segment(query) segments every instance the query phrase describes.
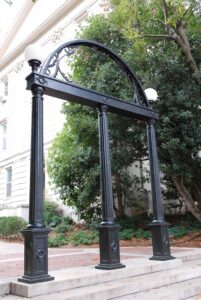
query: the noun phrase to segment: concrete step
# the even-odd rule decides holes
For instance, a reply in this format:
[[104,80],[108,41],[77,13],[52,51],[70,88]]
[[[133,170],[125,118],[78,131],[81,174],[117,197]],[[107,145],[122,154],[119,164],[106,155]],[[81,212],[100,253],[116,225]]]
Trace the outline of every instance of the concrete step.
[[0,296],[6,295],[10,293],[10,283],[9,282],[1,281],[0,282]]
[[[141,300],[149,300],[153,297],[157,300],[179,300],[199,294],[201,291],[201,266],[197,266],[195,261],[194,264],[186,266],[185,265],[175,269],[163,270],[141,275],[120,278],[113,280],[113,277],[103,283],[90,284],[86,286],[64,290],[51,292],[46,289],[46,293],[41,294],[37,290],[37,284],[31,285],[35,292],[35,297],[32,293],[32,300],[45,300],[43,299],[53,300],[57,299],[62,300],[107,300],[111,299],[126,300],[134,299]],[[13,299],[24,299],[22,298],[6,298],[6,300]],[[50,295],[46,295],[49,291]]]
[[66,291],[72,289],[76,290],[76,288],[80,289],[81,287],[90,286],[90,288],[97,284],[109,284],[109,286],[119,280],[123,280],[127,278],[132,278],[144,274],[150,274],[155,273],[162,271],[166,271],[170,269],[180,269],[182,266],[182,261],[179,259],[175,259],[167,261],[155,261],[141,258],[143,259],[128,259],[122,262],[126,264],[126,268],[122,269],[118,269],[109,271],[105,270],[98,270],[91,266],[69,269],[59,271],[51,272],[51,275],[55,277],[55,280],[43,283],[39,283],[30,285],[23,283],[15,281],[11,281],[11,294],[17,295],[25,297],[35,297],[41,295],[49,294],[57,292]]
[[188,298],[185,300],[201,300],[201,294],[200,294],[198,295],[197,295],[193,297]]
[[125,295],[121,297],[110,298],[110,300],[114,299],[117,300],[151,300],[149,299],[160,300],[192,300],[201,299],[201,296],[194,296],[201,293],[201,277],[196,278],[176,283],[153,289],[138,293],[134,293],[129,295]]
[[192,248],[188,250],[189,249],[185,248],[185,252],[184,250],[183,252],[181,248],[181,252],[175,253],[174,257],[182,259],[183,263],[184,262],[195,260],[201,259],[201,253],[200,248],[193,248],[192,250]]
[[[56,293],[49,295],[48,300],[58,299],[63,300],[101,300],[122,299],[126,300],[129,299],[150,300],[156,292],[157,300],[168,299],[175,300],[186,299],[187,297],[197,295],[201,290],[201,267],[183,267],[178,269],[162,271],[152,274],[141,275],[134,277],[125,278],[104,283],[94,285]],[[33,299],[41,300],[44,299],[42,295]],[[170,285],[174,285],[171,293]],[[127,296],[131,294],[133,294],[130,299]],[[185,286],[184,293],[181,289]],[[164,291],[160,292],[161,286]],[[194,284],[192,278],[196,279]],[[179,282],[179,288],[176,287]],[[171,294],[173,298],[169,298]]]

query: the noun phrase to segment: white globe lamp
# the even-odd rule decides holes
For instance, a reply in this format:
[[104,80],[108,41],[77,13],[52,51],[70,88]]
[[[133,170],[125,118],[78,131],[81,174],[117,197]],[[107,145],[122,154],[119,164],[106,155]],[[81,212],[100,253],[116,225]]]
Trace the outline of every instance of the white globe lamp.
[[152,88],[146,88],[148,89],[144,89],[146,90],[144,91],[148,101],[150,102],[154,102],[158,99],[158,95],[156,90]]
[[32,71],[36,71],[40,65],[45,59],[45,55],[43,49],[43,48],[36,44],[30,44],[30,45],[26,47],[24,55],[25,55],[25,58],[29,64],[32,68]]

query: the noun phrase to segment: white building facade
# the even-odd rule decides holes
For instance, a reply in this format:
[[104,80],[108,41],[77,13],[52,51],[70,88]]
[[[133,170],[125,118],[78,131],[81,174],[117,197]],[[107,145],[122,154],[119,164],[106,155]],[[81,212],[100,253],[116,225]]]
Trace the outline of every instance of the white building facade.
[[[108,0],[59,0],[55,1],[43,0],[38,0],[35,4],[30,0],[24,0],[18,10],[9,30],[4,35],[1,42],[0,53],[0,216],[18,215],[28,220],[29,189],[30,179],[30,152],[31,130],[31,95],[30,91],[26,91],[26,83],[25,78],[30,72],[30,68],[24,58],[24,50],[29,44],[36,43],[42,46],[47,55],[51,52],[58,46],[63,43],[74,39],[76,31],[81,23],[85,21],[87,17],[99,13],[105,13],[108,8]],[[63,101],[45,96],[44,101],[44,151],[46,156],[48,150],[51,145],[54,138],[61,129],[63,125],[64,117],[60,112]],[[45,198],[49,199],[54,198],[54,192],[48,185],[48,180],[46,177]]]

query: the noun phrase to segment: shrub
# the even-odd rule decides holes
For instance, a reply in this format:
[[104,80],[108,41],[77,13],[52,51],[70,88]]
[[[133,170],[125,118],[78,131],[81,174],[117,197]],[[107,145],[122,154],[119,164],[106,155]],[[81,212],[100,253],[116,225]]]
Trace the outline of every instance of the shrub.
[[134,232],[134,236],[137,238],[149,239],[151,236],[150,232],[140,228],[138,229]]
[[70,231],[72,228],[73,227],[67,224],[61,223],[63,224],[59,224],[55,229],[55,232],[60,234],[63,233]]
[[97,227],[100,225],[101,221],[102,220],[98,220],[98,221],[90,223],[88,223],[86,224],[86,228],[90,231],[97,231]]
[[185,228],[181,226],[174,226],[170,228],[169,229],[169,235],[173,237],[181,237],[185,235],[190,231],[192,231],[192,228]]
[[123,218],[118,218],[116,219],[116,223],[117,223],[121,226],[123,230],[125,229],[129,229],[133,228],[133,230],[136,226],[135,222],[135,218],[133,217],[125,217]]
[[26,227],[27,223],[20,217],[14,216],[10,216],[12,217],[0,217],[0,234],[4,236],[7,236],[17,234],[24,228]]
[[59,234],[54,237],[49,237],[48,240],[48,246],[51,247],[58,247],[62,245],[68,244],[68,241],[67,236],[66,238],[64,234]]
[[55,202],[49,201],[45,201],[44,206],[44,222],[46,226],[54,227],[58,225],[62,222],[62,211]]
[[121,229],[133,229],[141,227],[144,227],[148,225],[151,221],[151,219],[146,215],[148,214],[141,214],[136,216],[130,217],[126,216],[123,218],[116,218],[116,222],[123,228]]
[[63,219],[63,223],[67,225],[72,225],[74,223],[73,219],[69,216],[65,216]]
[[69,237],[69,242],[73,245],[78,245],[82,244],[85,245],[89,245],[94,243],[98,243],[99,239],[98,238],[98,232],[92,231],[84,231],[80,230],[80,231],[75,232],[70,236]]
[[122,240],[131,240],[134,235],[133,229],[129,228],[131,229],[126,229],[122,230],[119,234],[119,239]]
[[196,229],[197,228],[201,228],[201,222],[196,219],[195,218],[192,214],[189,213],[185,215],[183,219],[184,219],[185,223],[186,226],[191,227]]

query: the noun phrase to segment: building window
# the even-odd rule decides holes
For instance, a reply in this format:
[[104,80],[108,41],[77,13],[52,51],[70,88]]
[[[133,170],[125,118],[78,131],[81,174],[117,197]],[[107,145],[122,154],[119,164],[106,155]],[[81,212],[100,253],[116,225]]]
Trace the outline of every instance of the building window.
[[9,94],[8,90],[9,82],[8,84],[8,79],[6,76],[1,82],[1,90],[0,94],[1,92],[0,98],[0,102],[1,104],[5,104],[7,102],[8,96],[8,92]]
[[6,167],[6,196],[7,198],[11,197],[12,187],[12,167],[8,167],[7,169]]
[[7,98],[8,94],[8,80],[7,78],[4,82],[4,96],[6,96]]
[[3,123],[1,123],[0,126],[0,130],[1,142],[0,140],[1,145],[0,146],[1,146],[1,150],[5,150],[7,147],[7,123],[5,122]]

